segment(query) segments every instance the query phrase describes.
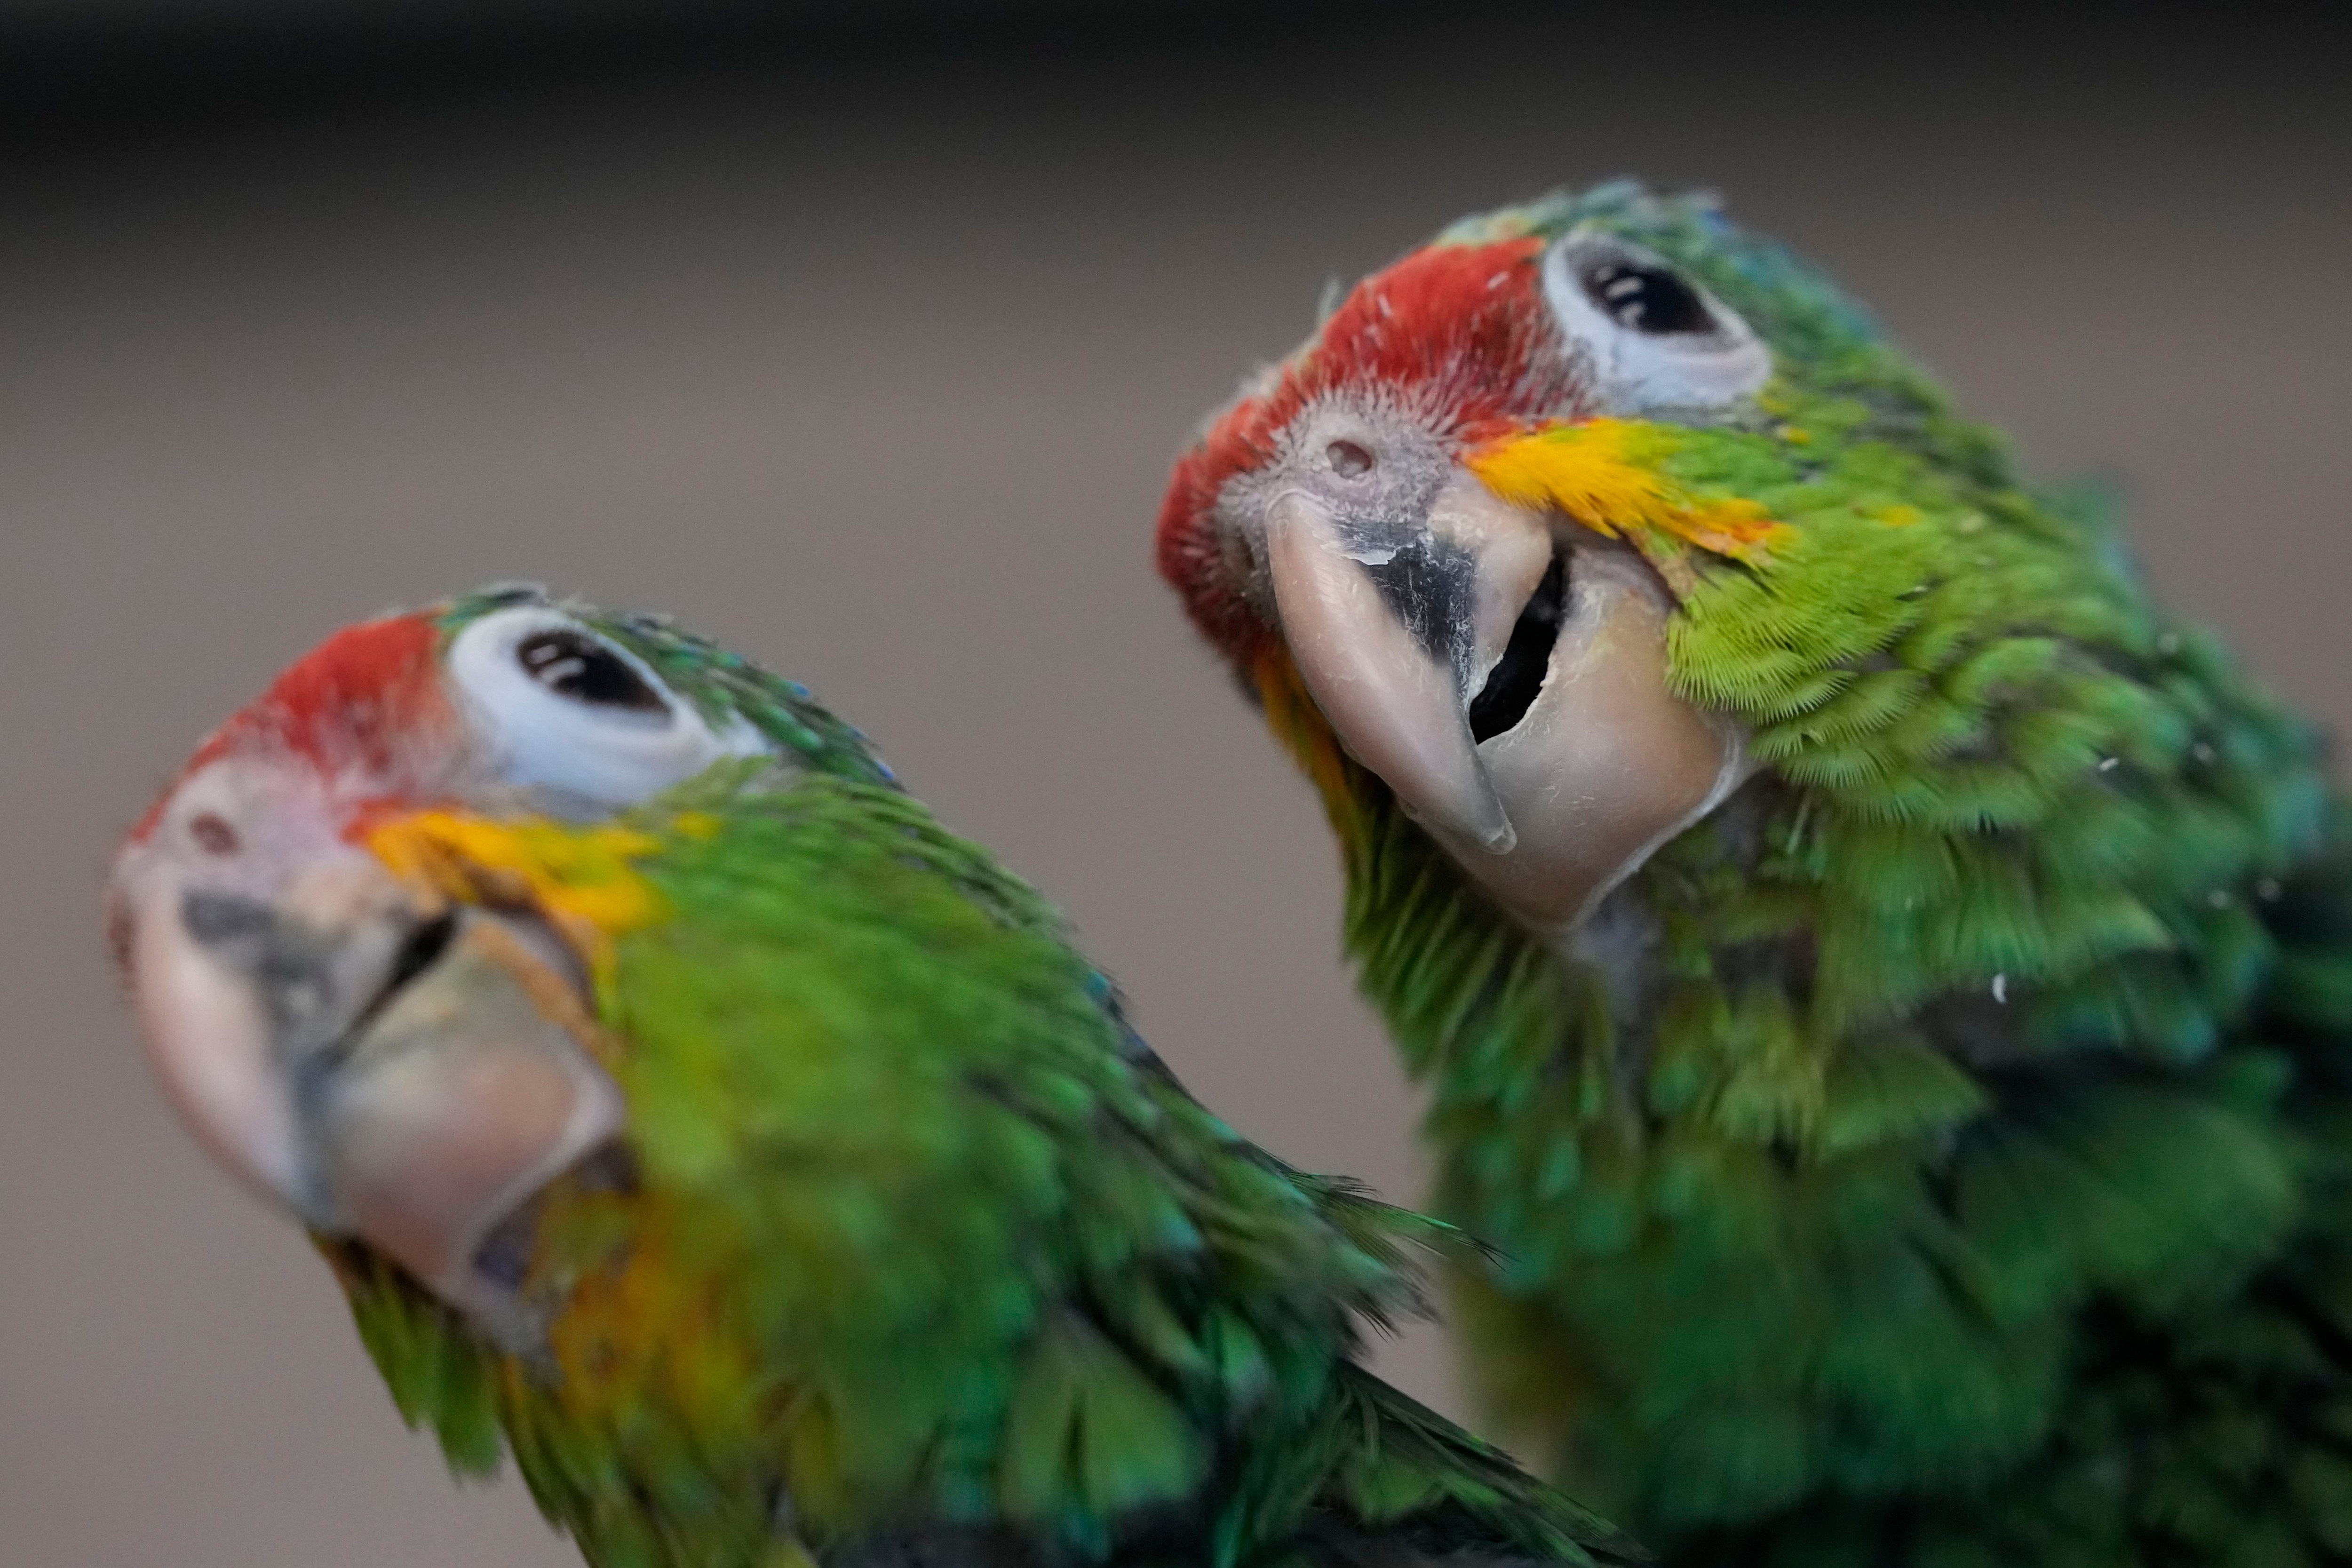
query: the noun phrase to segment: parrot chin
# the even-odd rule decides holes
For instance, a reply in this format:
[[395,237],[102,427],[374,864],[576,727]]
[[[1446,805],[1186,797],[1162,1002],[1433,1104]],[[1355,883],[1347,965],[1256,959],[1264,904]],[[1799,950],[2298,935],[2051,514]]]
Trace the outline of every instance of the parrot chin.
[[1499,904],[1539,931],[1570,930],[1659,847],[1718,805],[1748,772],[1738,730],[1687,704],[1671,689],[1665,640],[1673,596],[1637,552],[1558,515],[1532,511],[1498,499],[1472,475],[1456,471],[1416,518],[1372,526],[1343,517],[1305,489],[1284,492],[1265,509],[1265,564],[1285,643],[1307,689],[1349,753],[1388,784],[1401,804]]
[[617,1133],[625,1113],[619,1089],[585,1047],[599,1037],[583,1002],[584,978],[564,947],[537,921],[446,903],[413,889],[328,828],[323,809],[291,816],[279,808],[303,783],[274,761],[228,757],[192,776],[118,864],[112,889],[119,938],[150,1056],[176,1109],[219,1163],[320,1234],[362,1239],[453,1304],[497,1325],[514,1320],[516,1282],[482,1267],[484,1243],[551,1181]]

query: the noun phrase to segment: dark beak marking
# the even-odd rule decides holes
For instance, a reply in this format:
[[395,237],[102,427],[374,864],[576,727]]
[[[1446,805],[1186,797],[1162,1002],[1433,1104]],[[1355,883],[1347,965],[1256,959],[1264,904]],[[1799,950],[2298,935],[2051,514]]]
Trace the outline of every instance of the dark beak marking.
[[[1362,566],[1384,601],[1425,654],[1449,663],[1455,655],[1454,641],[1457,629],[1466,622],[1475,575],[1475,561],[1469,552],[1453,542],[1415,540],[1395,548],[1386,560]],[[1366,542],[1375,547],[1382,542],[1377,534]]]
[[259,942],[273,934],[277,916],[268,904],[241,895],[192,890],[182,900],[182,919],[184,928],[198,943],[210,947],[242,942]]
[[1549,568],[1515,624],[1504,653],[1468,709],[1468,721],[1475,742],[1480,742],[1513,729],[1526,715],[1544,684],[1564,614],[1567,555],[1556,545]]

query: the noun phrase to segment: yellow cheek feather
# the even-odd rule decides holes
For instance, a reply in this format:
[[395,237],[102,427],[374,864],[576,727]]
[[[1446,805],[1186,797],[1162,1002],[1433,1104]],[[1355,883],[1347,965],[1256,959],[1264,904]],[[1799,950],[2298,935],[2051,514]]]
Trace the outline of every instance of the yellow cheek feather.
[[1696,588],[1697,577],[1686,553],[1689,547],[1757,564],[1786,529],[1748,499],[1703,499],[1683,488],[1662,470],[1661,463],[1681,442],[1674,427],[1610,419],[1596,420],[1553,425],[1474,448],[1462,459],[1492,493],[1516,505],[1555,509],[1605,537],[1626,539],[1641,551],[1679,595]]
[[[533,818],[503,821],[431,809],[394,818],[370,830],[365,847],[398,878],[454,901],[498,906],[529,906],[549,921],[602,983],[609,969],[614,938],[663,918],[663,900],[632,863],[662,848],[662,839],[640,829],[606,825],[584,827]],[[683,814],[669,826],[688,837],[708,837],[718,825],[702,814]]]

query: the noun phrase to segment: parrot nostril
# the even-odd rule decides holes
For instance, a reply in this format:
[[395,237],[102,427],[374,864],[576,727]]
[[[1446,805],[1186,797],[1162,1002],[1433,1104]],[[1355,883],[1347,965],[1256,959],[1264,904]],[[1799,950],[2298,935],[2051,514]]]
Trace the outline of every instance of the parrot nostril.
[[239,836],[226,821],[215,813],[205,812],[189,820],[188,832],[199,848],[210,855],[224,857],[236,853],[241,846]]
[[1334,472],[1344,478],[1357,477],[1370,470],[1374,465],[1373,456],[1368,448],[1352,440],[1333,440],[1326,448],[1326,458]]

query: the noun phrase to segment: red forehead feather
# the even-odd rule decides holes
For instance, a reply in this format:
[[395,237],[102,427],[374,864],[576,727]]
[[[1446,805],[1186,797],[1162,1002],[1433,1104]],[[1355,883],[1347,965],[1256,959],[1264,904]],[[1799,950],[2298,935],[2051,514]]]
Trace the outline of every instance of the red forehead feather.
[[[282,672],[260,697],[207,736],[181,773],[182,780],[226,754],[250,749],[278,749],[301,755],[324,771],[353,770],[381,780],[388,790],[403,783],[404,765],[454,717],[438,677],[437,628],[429,615],[406,615],[360,624],[337,632]],[[134,839],[150,834],[170,794],[168,790],[134,830]]]
[[1232,657],[1245,658],[1264,632],[1229,582],[1210,514],[1229,479],[1269,460],[1286,426],[1319,396],[1341,388],[1369,388],[1425,413],[1438,433],[1464,438],[1494,422],[1554,412],[1571,394],[1569,373],[1540,299],[1538,272],[1541,241],[1525,237],[1483,246],[1444,245],[1422,249],[1359,284],[1269,391],[1240,401],[1178,463],[1160,513],[1157,537],[1160,571],[1178,590],[1200,629]]

